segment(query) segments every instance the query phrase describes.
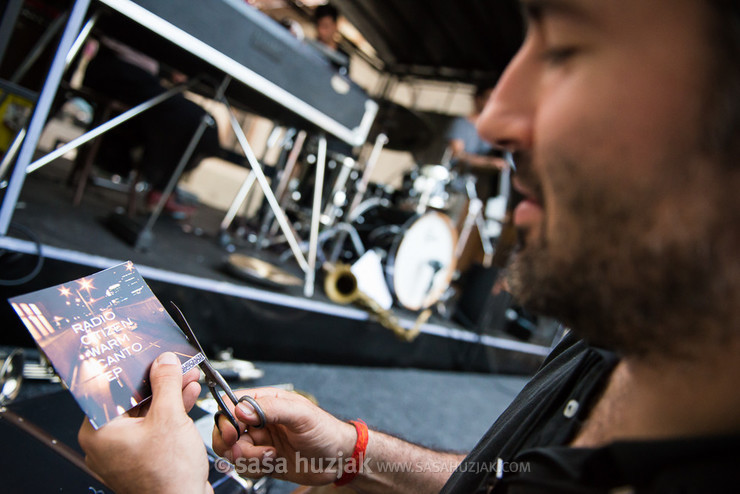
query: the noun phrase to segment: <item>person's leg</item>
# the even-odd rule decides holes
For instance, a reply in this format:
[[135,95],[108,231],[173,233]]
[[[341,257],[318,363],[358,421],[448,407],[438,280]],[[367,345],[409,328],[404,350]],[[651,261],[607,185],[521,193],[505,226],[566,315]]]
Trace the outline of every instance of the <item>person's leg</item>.
[[144,154],[141,159],[140,168],[155,189],[162,190],[167,184],[205,115],[209,123],[200,139],[197,147],[186,166],[185,171],[193,169],[203,156],[217,155],[219,150],[218,133],[215,122],[202,107],[178,95],[151,110],[149,115],[141,123],[145,140]]

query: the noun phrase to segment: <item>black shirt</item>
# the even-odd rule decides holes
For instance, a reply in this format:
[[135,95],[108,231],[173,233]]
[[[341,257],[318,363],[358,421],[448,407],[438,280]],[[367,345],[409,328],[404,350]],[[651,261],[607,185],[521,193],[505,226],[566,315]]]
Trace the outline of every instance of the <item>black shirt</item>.
[[553,351],[537,373],[453,474],[443,489],[443,493],[477,493],[630,492],[737,492],[740,487],[740,436],[730,436],[652,441],[616,442],[600,448],[573,448],[566,446],[573,440],[601,393],[618,360],[616,354],[588,346],[569,333]]

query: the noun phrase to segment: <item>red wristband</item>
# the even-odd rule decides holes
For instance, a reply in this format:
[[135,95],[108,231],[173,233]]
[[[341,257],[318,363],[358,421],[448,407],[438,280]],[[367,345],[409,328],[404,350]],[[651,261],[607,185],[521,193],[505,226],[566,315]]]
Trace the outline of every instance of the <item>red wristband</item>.
[[368,427],[364,421],[357,419],[349,422],[355,426],[357,434],[357,440],[351,458],[340,464],[343,468],[338,472],[340,476],[334,483],[335,486],[342,486],[351,482],[360,472],[361,468],[364,463],[364,459],[369,439]]

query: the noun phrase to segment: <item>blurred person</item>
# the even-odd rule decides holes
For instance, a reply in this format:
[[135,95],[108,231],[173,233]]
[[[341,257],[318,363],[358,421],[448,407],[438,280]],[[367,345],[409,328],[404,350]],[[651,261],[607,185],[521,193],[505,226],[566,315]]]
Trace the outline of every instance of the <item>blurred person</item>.
[[342,74],[346,76],[349,76],[350,55],[342,49],[338,42],[339,33],[338,30],[338,19],[339,13],[337,9],[330,4],[324,4],[316,7],[314,14],[314,24],[316,28],[316,40],[311,44],[318,48],[329,60],[332,65]]
[[473,96],[473,108],[471,113],[466,116],[456,117],[452,122],[446,134],[450,151],[450,160],[452,164],[461,166],[466,165],[473,168],[500,170],[505,165],[498,156],[491,156],[492,152],[497,151],[489,142],[482,138],[476,127],[477,122],[493,90],[492,85],[485,84],[476,86]]
[[[217,126],[214,119],[202,107],[178,94],[135,117],[104,135],[97,161],[105,170],[125,175],[137,167],[152,187],[146,201],[150,208],[156,205],[202,119],[207,118],[209,123],[193,155],[186,166],[185,171],[193,170],[204,156],[217,155],[220,151]],[[84,85],[97,92],[131,106],[137,105],[166,91],[161,81],[161,66],[157,61],[113,39],[102,37],[97,53],[88,64],[84,79]],[[181,217],[189,216],[195,209],[194,204],[185,202],[177,188],[166,202],[165,212]],[[173,83],[184,83],[187,77],[176,71],[169,74]]]

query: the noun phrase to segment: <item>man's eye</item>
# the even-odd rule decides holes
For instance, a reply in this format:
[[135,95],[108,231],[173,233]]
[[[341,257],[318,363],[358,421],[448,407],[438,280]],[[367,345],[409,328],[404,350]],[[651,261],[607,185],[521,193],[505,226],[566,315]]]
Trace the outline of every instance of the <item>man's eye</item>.
[[547,63],[555,65],[560,64],[565,62],[577,53],[577,49],[574,47],[556,47],[547,49],[543,51],[542,56],[543,61]]

